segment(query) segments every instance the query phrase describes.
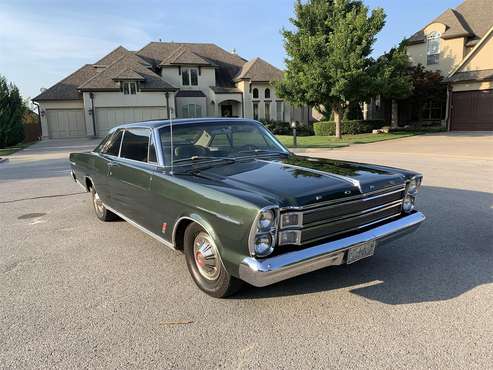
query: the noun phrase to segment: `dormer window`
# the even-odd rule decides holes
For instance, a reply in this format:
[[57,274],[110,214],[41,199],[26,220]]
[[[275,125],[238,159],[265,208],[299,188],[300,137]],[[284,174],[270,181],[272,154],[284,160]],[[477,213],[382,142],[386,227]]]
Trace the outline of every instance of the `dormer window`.
[[124,95],[135,95],[138,90],[138,83],[135,81],[123,81],[120,83],[120,87],[121,93],[122,91]]
[[427,36],[427,65],[432,65],[439,64],[440,45],[440,41],[441,35],[439,32],[433,32],[428,35]]
[[182,68],[182,85],[185,86],[198,86],[198,69],[196,68]]

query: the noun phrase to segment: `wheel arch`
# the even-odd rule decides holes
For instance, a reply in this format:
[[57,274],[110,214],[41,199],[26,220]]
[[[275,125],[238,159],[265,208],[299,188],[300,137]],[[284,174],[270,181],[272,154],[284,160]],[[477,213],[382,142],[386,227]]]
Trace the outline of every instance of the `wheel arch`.
[[182,216],[178,218],[174,225],[172,236],[172,242],[176,250],[183,250],[183,246],[184,238],[185,231],[190,224],[195,223],[202,227],[213,239],[217,247],[220,248],[222,247],[214,230],[210,223],[198,214],[193,214],[186,216]]

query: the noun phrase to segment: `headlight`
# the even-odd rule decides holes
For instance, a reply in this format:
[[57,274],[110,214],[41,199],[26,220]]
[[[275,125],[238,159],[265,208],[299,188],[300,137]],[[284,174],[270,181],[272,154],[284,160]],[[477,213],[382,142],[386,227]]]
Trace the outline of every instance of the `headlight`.
[[414,204],[415,200],[414,196],[407,194],[404,199],[403,202],[402,206],[402,210],[407,213],[411,212],[414,208]]
[[415,195],[418,191],[420,187],[422,178],[420,177],[416,177],[412,179],[411,179],[408,184],[407,187],[407,193],[410,194]]
[[273,252],[272,239],[270,235],[271,234],[264,234],[262,235],[258,235],[255,239],[255,254],[260,257],[266,256]]
[[274,218],[274,214],[272,210],[266,210],[261,212],[258,221],[258,229],[261,231],[267,231],[273,226]]
[[248,241],[248,247],[250,256],[265,257],[272,253],[277,243],[278,214],[279,212],[277,206],[269,206],[260,210],[252,224]]

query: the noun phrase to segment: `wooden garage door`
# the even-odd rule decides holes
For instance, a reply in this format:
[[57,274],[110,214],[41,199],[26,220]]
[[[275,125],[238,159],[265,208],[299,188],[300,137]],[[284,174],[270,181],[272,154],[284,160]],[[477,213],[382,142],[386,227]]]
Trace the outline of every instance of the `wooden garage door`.
[[481,91],[455,92],[452,95],[452,109],[450,129],[456,131],[493,131],[493,90],[483,90]]
[[72,138],[85,137],[87,136],[84,118],[84,114],[82,109],[47,109],[48,135],[51,138]]
[[164,119],[166,116],[166,109],[163,107],[115,107],[113,108],[96,108],[96,132],[99,137],[105,136],[110,129],[118,125],[122,124],[155,119]]

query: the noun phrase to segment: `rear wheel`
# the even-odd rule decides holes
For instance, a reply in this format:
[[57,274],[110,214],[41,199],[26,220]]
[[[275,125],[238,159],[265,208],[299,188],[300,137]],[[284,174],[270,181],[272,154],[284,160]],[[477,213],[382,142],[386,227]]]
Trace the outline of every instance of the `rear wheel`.
[[188,268],[193,279],[199,288],[212,297],[221,298],[231,295],[238,291],[242,286],[242,282],[229,274],[223,265],[217,248],[211,236],[197,224],[193,223],[185,230],[184,245],[184,251]]
[[111,221],[116,219],[117,217],[116,215],[107,209],[93,186],[90,190],[91,193],[92,201],[95,212],[96,215],[99,220],[104,221]]

